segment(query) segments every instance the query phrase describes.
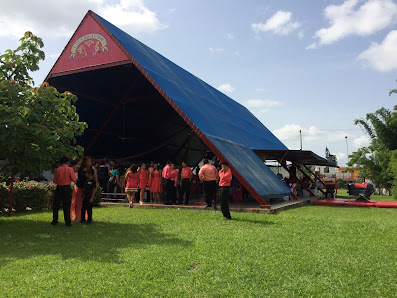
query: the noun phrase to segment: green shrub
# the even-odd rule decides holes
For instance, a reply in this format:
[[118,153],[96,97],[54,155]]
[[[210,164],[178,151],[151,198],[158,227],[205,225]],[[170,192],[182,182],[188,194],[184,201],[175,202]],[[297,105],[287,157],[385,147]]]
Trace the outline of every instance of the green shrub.
[[342,180],[344,179],[339,178],[338,180],[337,178],[337,188],[339,189],[343,188],[347,188],[347,184],[346,181]]
[[47,209],[51,207],[50,202],[51,196],[51,185],[41,183],[33,182],[14,182],[13,203],[13,208],[17,211],[24,211],[28,207],[34,210],[38,210]]
[[[13,203],[13,209],[19,212],[24,211],[28,208],[35,210],[51,209],[52,208],[56,185],[51,183],[52,184],[47,184],[35,182],[14,182]],[[9,204],[9,186],[4,182],[0,184],[0,209],[8,208]],[[96,195],[94,197],[94,207],[98,206],[102,199],[102,190],[98,183]]]

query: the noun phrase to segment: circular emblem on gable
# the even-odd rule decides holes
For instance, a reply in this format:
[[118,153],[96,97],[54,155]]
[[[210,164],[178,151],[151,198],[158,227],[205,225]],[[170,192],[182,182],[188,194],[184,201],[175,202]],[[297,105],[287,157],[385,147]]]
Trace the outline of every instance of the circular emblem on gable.
[[102,53],[105,54],[105,51],[108,52],[107,43],[106,38],[100,34],[95,33],[91,33],[80,37],[76,40],[72,46],[70,55],[69,60],[75,58],[76,56],[82,58],[86,58],[90,57],[95,56]]

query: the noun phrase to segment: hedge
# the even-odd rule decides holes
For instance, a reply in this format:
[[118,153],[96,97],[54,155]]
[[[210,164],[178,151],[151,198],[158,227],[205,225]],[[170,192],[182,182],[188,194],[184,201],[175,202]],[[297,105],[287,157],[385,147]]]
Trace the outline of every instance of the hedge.
[[[27,208],[34,210],[38,210],[51,209],[52,207],[53,199],[56,186],[55,184],[47,184],[35,182],[14,182],[13,203],[13,209],[18,212],[27,210]],[[4,183],[0,183],[0,208],[4,209],[8,208],[9,204],[9,185],[3,182]],[[97,187],[97,192],[94,198],[94,206],[98,206],[102,199],[102,191],[99,185]]]

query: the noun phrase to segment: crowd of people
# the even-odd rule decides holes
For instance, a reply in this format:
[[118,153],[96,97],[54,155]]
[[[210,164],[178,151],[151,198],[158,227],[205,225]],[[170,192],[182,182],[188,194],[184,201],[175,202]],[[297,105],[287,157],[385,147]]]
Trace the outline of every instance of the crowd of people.
[[[191,191],[197,192],[199,185],[199,181],[202,181],[206,204],[205,208],[217,208],[216,196],[217,188],[220,188],[220,195],[221,211],[226,219],[231,219],[228,202],[231,196],[231,188],[232,174],[227,162],[222,163],[219,171],[215,166],[209,163],[208,159],[204,159],[202,169],[196,168],[196,174],[193,173],[187,162],[183,161],[178,171],[177,165],[169,160],[162,169],[160,164],[152,162],[147,169],[146,163],[132,164],[126,169],[121,169],[113,159],[109,163],[105,158],[100,164],[93,164],[90,157],[85,156],[72,167],[67,157],[63,157],[60,161],[60,167],[55,170],[53,183],[57,184],[53,206],[53,220],[51,224],[58,225],[58,211],[62,202],[65,222],[66,226],[71,226],[72,221],[89,224],[92,222],[92,209],[97,183],[102,187],[103,195],[108,196],[125,193],[130,209],[136,200],[144,205],[145,192],[149,191],[149,203],[163,203],[167,205],[178,204],[189,204]],[[73,191],[71,186],[74,181]],[[85,220],[86,211],[88,216]]]

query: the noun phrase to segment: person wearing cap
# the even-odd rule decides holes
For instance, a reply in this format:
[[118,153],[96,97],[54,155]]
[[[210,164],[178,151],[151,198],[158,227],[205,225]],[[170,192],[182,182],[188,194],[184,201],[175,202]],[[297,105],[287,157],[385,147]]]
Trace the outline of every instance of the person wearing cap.
[[55,170],[53,182],[57,185],[54,196],[53,205],[53,219],[51,223],[54,226],[58,224],[58,212],[62,201],[65,224],[67,226],[71,226],[71,222],[70,213],[71,208],[72,192],[71,183],[76,181],[77,178],[76,173],[81,164],[81,159],[72,169],[69,165],[69,158],[65,156],[60,159],[60,166]]
[[231,219],[231,215],[230,214],[228,201],[229,201],[231,194],[231,189],[230,184],[231,186],[232,175],[231,171],[227,162],[223,162],[221,165],[222,169],[219,171],[219,175],[220,179],[219,182],[220,192],[221,210],[224,217],[229,220]]
[[219,177],[217,169],[212,165],[210,164],[209,163],[208,159],[204,159],[203,162],[204,166],[200,169],[199,174],[199,178],[203,183],[203,189],[205,196],[206,200],[206,204],[205,208],[214,207],[215,210],[216,208],[216,194],[217,182]]

